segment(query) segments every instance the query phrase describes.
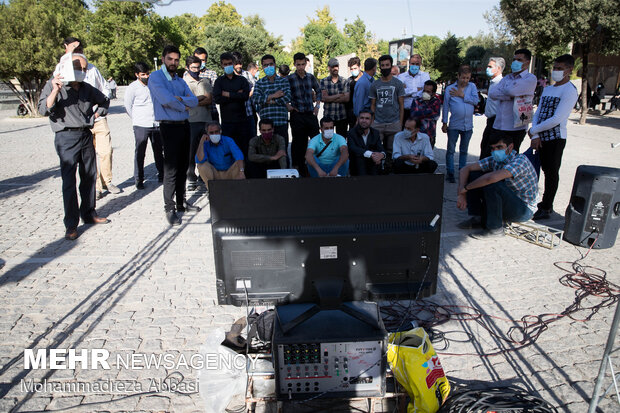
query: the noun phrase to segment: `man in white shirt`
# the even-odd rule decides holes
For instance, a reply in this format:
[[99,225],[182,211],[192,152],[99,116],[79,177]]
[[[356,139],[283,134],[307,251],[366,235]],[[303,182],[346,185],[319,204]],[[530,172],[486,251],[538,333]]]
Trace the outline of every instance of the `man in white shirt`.
[[[483,159],[487,157],[491,156],[490,144],[489,143],[491,134],[495,120],[499,100],[488,97],[485,104],[485,115],[487,118],[487,123],[482,138],[480,146],[481,150],[479,159]],[[486,71],[487,76],[491,78],[487,93],[487,97],[489,96],[492,89],[497,86],[503,77],[502,73],[505,67],[505,60],[501,57],[491,57],[489,60]]]
[[553,210],[553,202],[557,191],[559,180],[559,172],[563,151],[566,145],[567,133],[567,120],[578,98],[577,88],[569,81],[574,65],[574,58],[568,53],[555,59],[552,74],[553,85],[545,87],[541,96],[539,105],[528,133],[531,138],[531,147],[539,152],[541,167],[545,175],[545,189],[542,199],[533,217],[534,221],[549,218]]
[[124,105],[126,110],[132,121],[135,139],[134,177],[136,188],[140,190],[144,189],[144,162],[147,144],[150,139],[158,175],[158,181],[163,183],[163,166],[164,162],[163,153],[163,148],[158,124],[155,122],[152,102],[150,92],[147,85],[150,72],[148,65],[143,62],[139,62],[134,65],[136,80],[127,87],[124,97]]
[[423,92],[424,84],[426,81],[431,80],[429,74],[420,70],[422,62],[422,57],[418,54],[413,54],[409,60],[409,67],[408,71],[398,75],[398,79],[402,81],[405,87],[404,104],[404,120],[408,119],[410,115],[410,111],[413,99],[416,97],[421,97]]
[[489,93],[489,98],[499,100],[497,108],[495,121],[493,125],[493,134],[499,134],[503,136],[509,135],[512,137],[515,151],[519,154],[519,149],[527,131],[527,125],[515,126],[514,106],[515,98],[524,96],[533,98],[537,82],[536,76],[528,72],[528,70],[531,60],[531,52],[527,49],[517,49],[514,54],[514,59],[511,65],[512,73],[504,77]]
[[393,154],[394,162],[394,173],[399,174],[426,173],[433,173],[436,169],[438,165],[434,160],[434,156],[428,135],[420,132],[420,120],[415,118],[410,118],[405,121],[405,129],[395,135]]

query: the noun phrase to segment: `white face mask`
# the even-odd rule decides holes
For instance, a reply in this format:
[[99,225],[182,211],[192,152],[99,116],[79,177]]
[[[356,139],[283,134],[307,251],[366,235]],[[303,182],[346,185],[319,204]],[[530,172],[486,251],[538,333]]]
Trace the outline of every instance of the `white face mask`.
[[326,139],[332,139],[334,134],[334,130],[332,129],[327,129],[323,131],[323,137]]
[[552,71],[551,78],[552,78],[554,82],[559,82],[563,80],[564,76],[564,71],[554,71],[556,70]]
[[423,100],[427,101],[431,99],[431,95],[429,93],[425,92],[423,92],[422,95],[422,100]]
[[213,135],[209,135],[209,137],[210,141],[214,144],[218,144],[219,143],[221,139],[221,135],[219,134],[211,134]]
[[83,82],[85,79],[86,73],[80,70],[74,70],[74,75],[76,83],[77,82]]

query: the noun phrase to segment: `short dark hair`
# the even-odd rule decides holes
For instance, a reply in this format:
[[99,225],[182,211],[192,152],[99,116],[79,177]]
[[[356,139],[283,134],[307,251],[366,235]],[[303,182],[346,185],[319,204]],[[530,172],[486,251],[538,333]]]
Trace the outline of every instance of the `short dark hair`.
[[233,50],[232,55],[234,58],[233,64],[242,64],[243,60],[243,56],[240,52],[236,51],[234,51]]
[[367,58],[364,62],[364,71],[369,71],[375,69],[377,65],[377,60],[373,58]]
[[304,53],[298,52],[299,53],[295,53],[293,57],[294,62],[299,60],[303,60],[306,61],[306,57]]
[[179,55],[180,56],[181,55],[180,51],[178,47],[174,45],[169,45],[165,46],[162,53],[162,57],[166,57],[167,55],[171,53],[175,53]]
[[205,132],[208,131],[209,127],[212,126],[217,126],[221,132],[221,124],[217,121],[210,121],[205,124],[205,129],[204,127]]
[[63,42],[63,45],[67,45],[74,42],[78,42],[78,43],[82,44],[82,42],[80,39],[70,36],[69,36],[65,38]]
[[555,62],[565,64],[570,67],[573,68],[575,63],[575,60],[573,56],[569,54],[565,54],[558,57],[554,60]]
[[521,48],[523,49],[519,49],[514,52],[514,55],[521,54],[525,55],[525,57],[529,60],[527,61],[531,61],[532,54],[531,51],[525,48]]
[[134,66],[134,73],[146,73],[150,72],[150,69],[148,65],[144,62],[136,62]]
[[281,64],[278,69],[279,73],[283,75],[284,76],[288,76],[290,73],[290,68],[289,66],[285,64]]
[[259,128],[264,125],[271,125],[273,128],[274,124],[274,121],[270,119],[266,118],[264,119],[260,119],[259,124]]
[[274,61],[274,65],[276,61],[276,60],[274,56],[270,54],[265,54],[267,55],[262,56],[261,61],[261,65],[263,65],[265,60],[269,60],[270,59]]
[[234,65],[235,59],[235,58],[232,53],[227,52],[220,54],[220,63],[225,60],[231,60],[233,63]]
[[193,53],[194,55],[201,54],[205,54],[208,58],[208,54],[205,48],[201,47],[197,47],[194,51]]
[[320,127],[324,127],[322,126],[326,123],[334,123],[334,121],[331,117],[327,116],[324,116],[320,121]]
[[431,80],[427,80],[424,84],[425,86],[428,85],[432,86],[433,88],[433,93],[436,93],[437,89],[437,83]]
[[378,60],[379,62],[379,64],[383,61],[389,60],[391,66],[392,64],[393,66],[393,59],[391,55],[387,54],[380,56]]
[[354,65],[361,66],[361,62],[359,57],[355,56],[348,60],[348,67],[350,67]]
[[418,130],[421,126],[421,119],[415,116],[411,116],[407,119],[406,119],[405,123],[410,121],[414,121],[416,125],[416,127]]
[[359,111],[359,115],[363,114],[361,113],[366,113],[371,115],[371,117],[374,116],[374,112],[369,108],[364,108]]
[[500,142],[500,141],[507,145],[508,146],[514,143],[512,136],[503,132],[500,131],[496,133],[492,133],[489,141],[489,145],[494,145]]
[[186,67],[188,67],[192,64],[194,63],[201,64],[202,62],[199,58],[193,55],[192,56],[188,56],[186,59]]
[[458,71],[458,75],[467,74],[471,74],[472,72],[471,67],[468,65],[464,64],[464,65],[459,66]]

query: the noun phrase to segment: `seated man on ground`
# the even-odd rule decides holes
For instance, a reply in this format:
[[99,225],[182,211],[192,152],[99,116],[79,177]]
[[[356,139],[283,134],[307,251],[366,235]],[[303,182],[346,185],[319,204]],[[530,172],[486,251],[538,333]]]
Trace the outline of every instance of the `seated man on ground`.
[[272,120],[268,119],[261,119],[259,122],[259,135],[254,137],[250,140],[249,145],[247,168],[247,174],[248,178],[266,178],[267,170],[272,169],[287,169],[286,148],[286,144],[283,137],[274,133],[274,124]]
[[320,120],[320,129],[321,133],[311,139],[306,152],[305,157],[309,173],[311,177],[344,176],[348,175],[348,151],[346,139],[339,134],[334,133],[334,122],[331,118],[325,117]]
[[380,133],[375,129],[370,126],[373,120],[373,113],[368,109],[362,109],[359,114],[358,121],[356,125],[348,133],[348,146],[350,161],[350,173],[352,176],[367,175],[378,175],[382,162],[386,156],[384,148],[381,141]]
[[433,173],[436,169],[438,165],[434,160],[434,155],[429,136],[419,131],[421,122],[419,118],[410,118],[406,120],[404,130],[395,135],[393,156],[394,160],[394,173],[399,174],[428,173]]
[[464,229],[485,226],[484,230],[471,236],[477,239],[492,238],[504,235],[503,226],[503,221],[516,222],[522,222],[530,219],[537,207],[538,183],[537,176],[533,166],[525,155],[519,154],[514,150],[512,136],[507,134],[497,134],[491,137],[490,144],[492,156],[480,160],[461,169],[458,189],[457,207],[462,210],[467,208],[469,215],[473,217],[459,224],[459,228]]
[[196,155],[196,162],[199,173],[206,185],[207,189],[209,188],[209,181],[218,179],[245,179],[244,170],[244,159],[241,151],[232,138],[221,135],[221,125],[217,122],[211,122],[207,124],[206,131],[201,138]]

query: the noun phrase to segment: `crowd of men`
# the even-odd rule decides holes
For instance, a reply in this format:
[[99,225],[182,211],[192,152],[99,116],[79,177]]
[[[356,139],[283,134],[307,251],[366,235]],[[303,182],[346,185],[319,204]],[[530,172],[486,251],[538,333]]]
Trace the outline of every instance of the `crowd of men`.
[[[136,190],[145,189],[144,162],[147,144],[150,140],[159,182],[163,184],[164,212],[171,226],[182,223],[178,213],[200,210],[185,200],[185,193],[216,179],[266,178],[268,170],[294,168],[303,177],[312,177],[434,173],[438,165],[434,158],[437,122],[441,115],[441,131],[447,135],[446,180],[455,183],[454,154],[459,138],[458,208],[467,209],[472,218],[458,225],[462,228],[482,227],[478,237],[498,236],[504,220],[518,221],[548,218],[552,211],[562,154],[566,140],[566,121],[577,98],[576,90],[568,80],[575,62],[570,55],[559,56],[554,63],[553,84],[544,89],[536,114],[530,113],[537,80],[528,70],[532,54],[525,48],[515,51],[510,74],[502,78],[505,62],[503,58],[491,57],[486,72],[491,80],[486,108],[487,126],[483,134],[480,161],[467,166],[467,151],[473,131],[474,107],[479,103],[479,92],[471,81],[472,69],[466,65],[459,67],[457,81],[447,87],[439,97],[436,84],[422,68],[421,55],[411,55],[407,71],[400,73],[389,54],[362,62],[356,56],[347,61],[351,77],[341,77],[337,58],[328,60],[329,75],[321,80],[305,70],[309,60],[302,52],[293,55],[293,71],[269,54],[262,56],[259,67],[252,62],[243,70],[243,56],[236,52],[219,55],[223,76],[206,67],[207,51],[200,47],[183,61],[178,47],[166,46],[162,53],[162,68],[151,73],[146,62],[135,63],[135,81],[125,90],[124,105],[132,121],[135,139],[134,177]],[[111,182],[112,153],[106,116],[110,94],[100,73],[87,59],[79,39],[65,39],[65,51],[54,76],[45,86],[38,106],[41,113],[50,117],[62,170],[66,239],[75,240],[80,216],[85,223],[106,223],[110,221],[95,214],[95,203],[105,189],[112,193],[121,192]],[[521,143],[527,134],[545,175],[545,194],[541,203],[537,204],[538,176],[529,158],[519,152]],[[79,166],[81,204],[78,208],[75,173]],[[73,67],[74,74],[62,70],[63,64]],[[183,76],[177,73],[184,62]],[[323,118],[317,118],[322,105]],[[95,152],[99,157],[99,172]]]

